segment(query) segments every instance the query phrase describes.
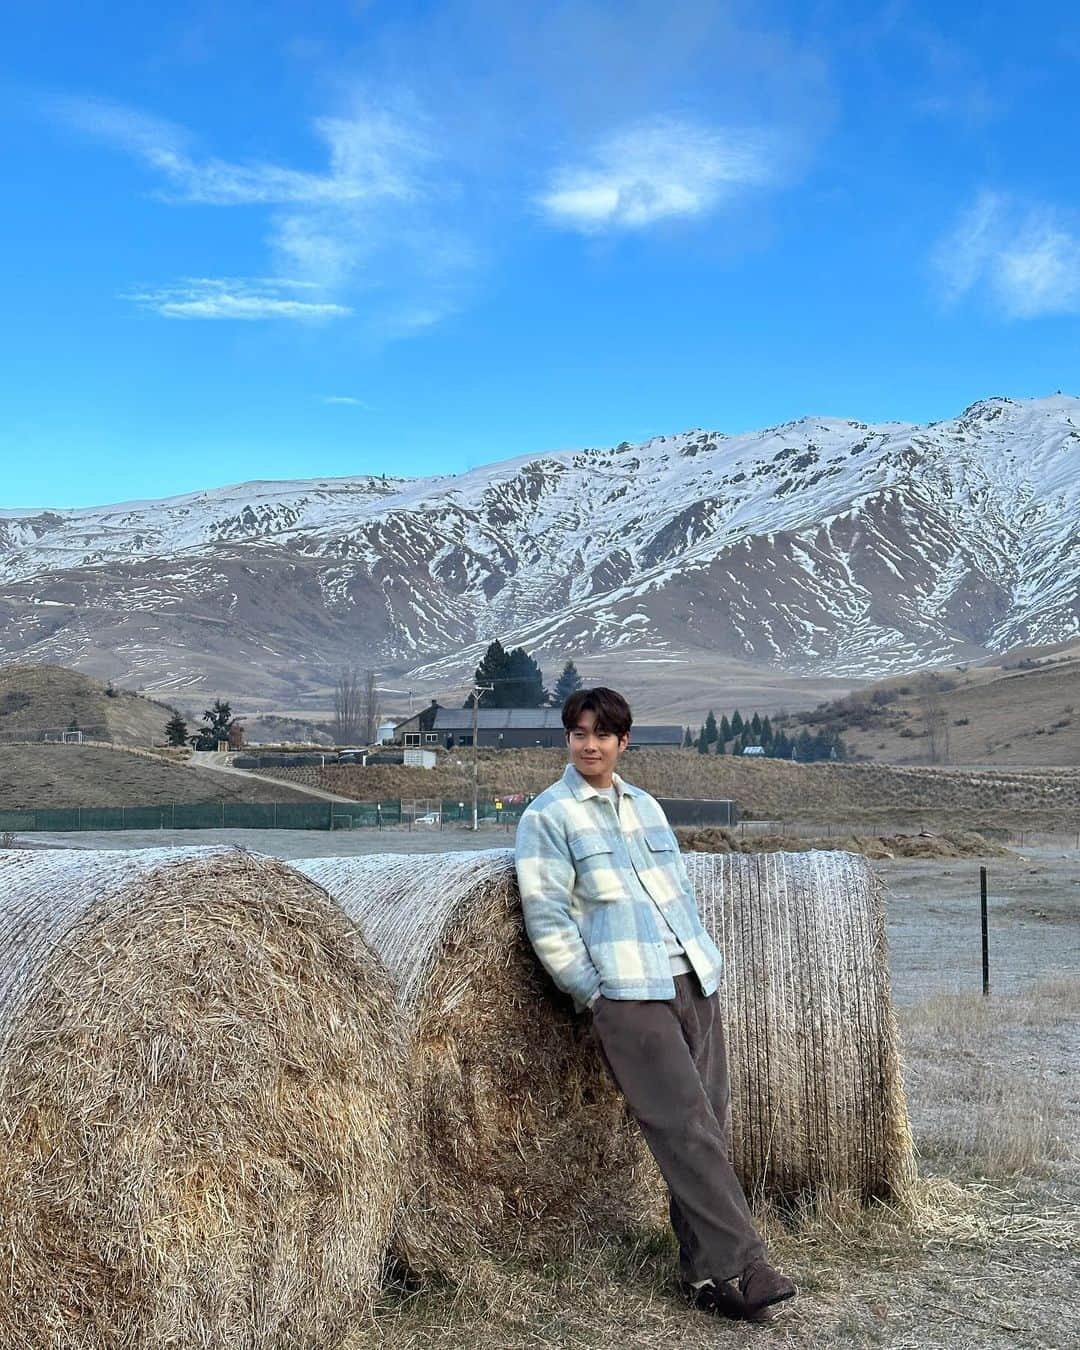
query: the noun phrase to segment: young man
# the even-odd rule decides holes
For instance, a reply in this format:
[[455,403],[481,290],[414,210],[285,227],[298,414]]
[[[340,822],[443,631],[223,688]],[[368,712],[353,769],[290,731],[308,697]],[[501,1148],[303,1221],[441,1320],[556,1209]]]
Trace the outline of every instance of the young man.
[[614,773],[618,758],[628,746],[632,717],[627,701],[615,691],[601,687],[572,694],[561,711],[571,759],[562,778],[533,801],[522,815],[516,837],[516,864],[526,928],[538,957],[558,987],[591,1016],[591,1031],[660,1168],[670,1191],[670,1219],[679,1243],[683,1292],[699,1309],[727,1316],[763,1320],[771,1307],[795,1294],[795,1285],[771,1266],[731,1162],[730,1087],[717,991],[722,975],[722,956],[702,925],[676,839],[655,799]]

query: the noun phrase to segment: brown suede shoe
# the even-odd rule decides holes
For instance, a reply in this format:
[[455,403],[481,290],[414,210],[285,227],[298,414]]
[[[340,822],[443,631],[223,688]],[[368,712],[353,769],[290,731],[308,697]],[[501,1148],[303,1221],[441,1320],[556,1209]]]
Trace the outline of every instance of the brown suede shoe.
[[685,1297],[699,1310],[715,1315],[736,1319],[744,1318],[746,1314],[745,1300],[735,1281],[712,1282],[697,1289],[685,1281],[680,1286]]
[[739,1278],[738,1285],[744,1301],[745,1316],[752,1318],[773,1305],[792,1298],[797,1292],[795,1284],[787,1277],[776,1270],[765,1261],[758,1261],[747,1267]]

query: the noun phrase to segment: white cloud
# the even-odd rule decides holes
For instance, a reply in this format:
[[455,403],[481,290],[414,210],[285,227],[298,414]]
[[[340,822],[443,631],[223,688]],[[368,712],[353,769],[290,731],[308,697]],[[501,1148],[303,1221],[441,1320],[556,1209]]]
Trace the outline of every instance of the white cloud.
[[1048,315],[1080,312],[1080,235],[1075,224],[1047,205],[1023,205],[1003,195],[983,191],[938,246],[933,257],[934,267],[944,287],[944,298],[951,303],[982,287],[995,305],[1011,318],[1032,318]]
[[298,299],[286,293],[293,289],[310,290],[308,283],[259,279],[227,278],[191,278],[173,286],[136,292],[124,297],[165,317],[192,320],[252,320],[285,319],[317,322],[351,315],[352,309],[337,303]]
[[69,98],[53,101],[53,110],[75,128],[137,156],[167,179],[170,186],[162,193],[170,201],[215,205],[344,204],[388,199],[406,200],[418,194],[414,167],[429,156],[419,134],[385,109],[365,109],[350,117],[316,119],[313,129],[326,148],[329,171],[316,174],[265,161],[237,162],[194,154],[192,136],[183,127],[106,100]]
[[702,215],[717,208],[740,191],[768,181],[773,174],[766,139],[754,133],[715,130],[667,117],[624,130],[600,144],[587,164],[561,168],[538,201],[552,221],[590,234],[612,228],[641,229],[667,218]]
[[323,404],[330,405],[336,405],[356,407],[367,409],[369,405],[364,401],[358,398],[351,396],[338,395],[336,396],[320,396],[320,400]]
[[[445,314],[454,308],[453,290],[467,268],[465,250],[451,247],[454,232],[442,217],[442,206],[454,187],[432,149],[426,123],[407,98],[376,106],[357,99],[346,114],[315,120],[312,130],[324,149],[326,170],[315,173],[261,160],[240,162],[199,154],[185,128],[103,99],[54,100],[50,109],[66,123],[137,158],[162,180],[156,197],[173,206],[265,207],[264,236],[272,262],[282,275],[269,281],[186,280],[139,292],[130,298],[166,317],[197,319],[327,319],[351,315],[350,293],[360,287],[376,297],[364,310],[374,326],[403,335],[423,326],[415,321],[416,312]],[[302,283],[322,293],[317,300],[280,293]]]

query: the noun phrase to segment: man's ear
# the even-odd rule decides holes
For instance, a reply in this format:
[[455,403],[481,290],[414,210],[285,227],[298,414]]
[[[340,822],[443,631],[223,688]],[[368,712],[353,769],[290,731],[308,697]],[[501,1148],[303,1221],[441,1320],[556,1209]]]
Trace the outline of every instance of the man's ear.
[[630,734],[627,733],[619,738],[619,748],[620,752],[624,751],[628,746],[630,739]]

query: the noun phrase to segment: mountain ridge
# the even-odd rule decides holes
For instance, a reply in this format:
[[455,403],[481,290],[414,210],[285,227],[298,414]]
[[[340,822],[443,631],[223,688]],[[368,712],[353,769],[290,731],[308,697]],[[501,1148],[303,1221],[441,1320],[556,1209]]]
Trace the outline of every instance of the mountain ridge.
[[465,473],[412,478],[370,475],[254,482],[114,506],[0,512],[0,659],[54,660],[165,692],[223,687],[217,676],[245,667],[260,690],[299,694],[326,685],[337,665],[359,661],[423,678],[460,675],[494,635],[549,659],[596,652],[718,653],[787,672],[864,678],[1076,636],[1080,614],[1080,399],[1057,394],[1040,400],[983,399],[952,419],[921,425],[810,416],[757,432],[729,435],[697,428],[631,445],[521,455]]

